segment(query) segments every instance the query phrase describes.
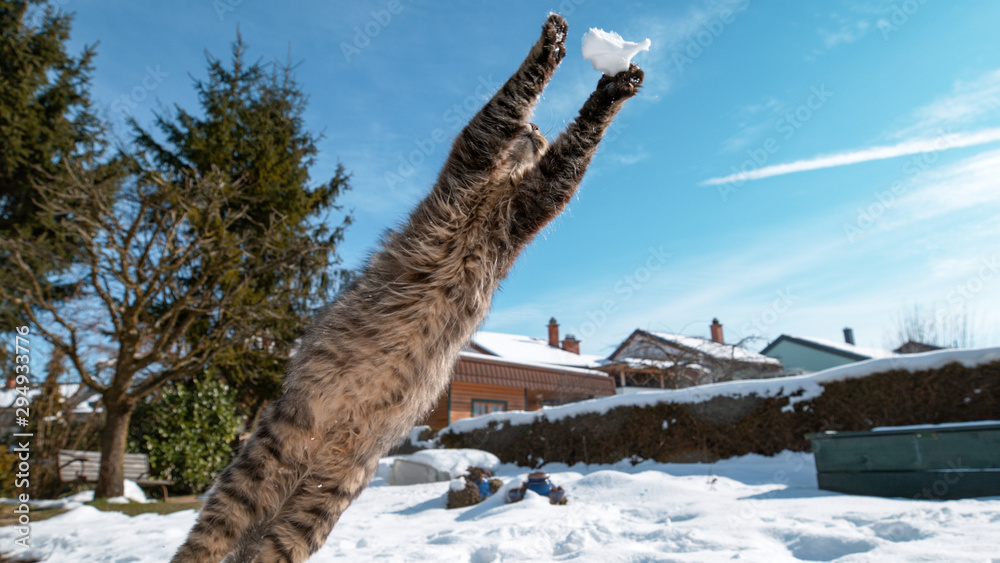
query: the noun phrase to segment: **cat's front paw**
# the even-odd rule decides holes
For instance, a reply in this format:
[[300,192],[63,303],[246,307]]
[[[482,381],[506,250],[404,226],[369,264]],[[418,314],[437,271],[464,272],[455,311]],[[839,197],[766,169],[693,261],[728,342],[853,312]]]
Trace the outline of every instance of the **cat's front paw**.
[[538,44],[541,62],[551,69],[554,70],[565,56],[566,52],[565,42],[567,37],[568,25],[563,17],[552,12],[543,26],[542,34]]
[[644,78],[644,72],[634,63],[630,63],[629,68],[611,77],[605,75],[598,81],[597,90],[609,97],[611,101],[615,101],[629,98],[635,95],[641,86]]

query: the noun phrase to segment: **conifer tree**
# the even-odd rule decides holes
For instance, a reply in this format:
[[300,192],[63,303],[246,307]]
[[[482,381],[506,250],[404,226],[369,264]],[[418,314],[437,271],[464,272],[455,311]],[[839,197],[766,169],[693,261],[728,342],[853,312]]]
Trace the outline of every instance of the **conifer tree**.
[[[161,142],[132,120],[139,146],[150,153],[160,174],[177,179],[190,175],[204,175],[217,171],[225,183],[240,183],[242,195],[229,201],[233,209],[246,209],[244,218],[229,227],[236,234],[252,239],[263,230],[277,225],[280,229],[279,247],[294,247],[315,242],[326,251],[305,257],[296,267],[273,271],[270,275],[253,280],[254,292],[247,297],[269,313],[270,323],[250,342],[238,342],[215,357],[212,368],[235,388],[251,419],[266,402],[277,397],[294,340],[302,334],[309,315],[345,281],[347,273],[336,268],[340,262],[336,250],[352,217],[344,214],[339,225],[331,228],[324,221],[331,212],[342,212],[335,200],[350,186],[343,168],[339,165],[333,178],[316,186],[310,186],[309,166],[313,164],[318,137],[305,130],[302,116],[307,100],[294,80],[291,64],[246,62],[246,45],[239,36],[232,46],[231,66],[209,55],[207,80],[195,81],[202,115],[195,115],[178,106],[173,115],[158,115],[155,123],[166,142]],[[266,261],[283,248],[257,248],[244,259]],[[189,338],[197,339],[204,327],[196,324]]]
[[[31,267],[45,283],[59,256],[73,260],[79,250],[77,241],[56,236],[53,227],[44,225],[39,218],[35,184],[61,171],[60,163],[62,159],[101,151],[104,128],[92,110],[88,89],[95,51],[93,46],[85,48],[79,56],[70,56],[65,45],[70,33],[71,16],[57,11],[41,0],[0,0],[0,148],[0,238],[11,240],[44,241],[50,252],[38,255]],[[0,333],[23,321],[11,302],[3,300],[0,304]],[[69,292],[73,288],[53,286],[55,296]],[[15,289],[23,285],[24,280],[2,280]],[[0,265],[9,262],[9,256],[0,253]]]

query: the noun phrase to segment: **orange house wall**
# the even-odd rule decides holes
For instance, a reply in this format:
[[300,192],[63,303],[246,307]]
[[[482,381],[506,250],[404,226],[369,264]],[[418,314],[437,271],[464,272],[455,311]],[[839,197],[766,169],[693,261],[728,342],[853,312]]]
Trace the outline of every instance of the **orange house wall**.
[[[525,392],[523,388],[510,387],[454,381],[450,384],[450,422],[472,417],[472,399],[479,399],[493,401],[506,401],[506,410],[526,410],[525,399]],[[449,402],[447,390],[439,399],[434,409],[428,416],[423,423],[437,429],[442,428],[448,424]]]

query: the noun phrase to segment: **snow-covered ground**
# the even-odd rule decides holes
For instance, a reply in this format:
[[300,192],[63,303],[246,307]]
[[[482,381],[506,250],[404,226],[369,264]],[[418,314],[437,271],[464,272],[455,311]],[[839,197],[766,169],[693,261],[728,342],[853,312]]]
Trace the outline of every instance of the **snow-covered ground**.
[[[850,496],[817,490],[812,455],[787,452],[773,458],[751,455],[710,464],[621,463],[611,466],[547,465],[553,482],[566,488],[570,503],[566,506],[553,506],[532,492],[521,502],[510,506],[501,502],[507,489],[526,476],[525,468],[503,465],[497,472],[508,486],[480,505],[451,511],[443,508],[448,482],[395,487],[378,478],[345,513],[326,544],[310,561],[419,561],[479,563],[537,561],[626,562],[713,562],[734,560],[764,562],[827,561],[850,562],[1000,562],[1000,497],[951,501],[931,501]],[[83,506],[60,516],[31,525],[31,555],[52,562],[167,562],[196,519],[192,510],[162,516],[150,514],[133,517]],[[26,553],[12,546],[17,533],[13,527],[0,528],[0,551],[5,555]]]

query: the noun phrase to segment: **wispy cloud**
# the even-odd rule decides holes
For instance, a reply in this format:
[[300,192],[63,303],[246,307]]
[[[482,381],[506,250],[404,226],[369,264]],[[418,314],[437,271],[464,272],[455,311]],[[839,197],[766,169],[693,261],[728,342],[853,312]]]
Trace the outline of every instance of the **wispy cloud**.
[[715,42],[721,39],[730,25],[739,24],[741,14],[749,5],[749,0],[704,0],[693,5],[680,15],[662,18],[645,18],[640,22],[636,22],[635,28],[640,29],[651,38],[654,47],[644,59],[649,70],[644,85],[646,91],[661,95],[669,91],[673,84],[701,54],[711,49]]
[[866,20],[858,21],[843,21],[838,29],[831,31],[821,27],[818,29],[818,33],[822,39],[826,48],[831,49],[839,45],[852,43],[863,37],[871,28],[870,23]]
[[864,149],[814,157],[793,162],[763,167],[758,169],[705,180],[701,185],[718,185],[765,178],[798,172],[814,170],[930,152],[980,145],[1000,140],[1000,127],[968,133],[947,134],[936,138],[929,138],[906,141],[893,145],[878,146]]
[[956,127],[984,121],[1000,115],[1000,68],[969,81],[956,81],[951,92],[914,112],[915,123],[894,133],[893,138],[906,138],[944,127]]
[[964,128],[974,123],[983,123],[1000,116],[1000,68],[989,72],[973,80],[956,81],[951,92],[914,111],[909,119],[910,124],[884,136],[900,142],[818,156],[793,162],[773,165],[705,180],[700,184],[708,186],[743,182],[798,172],[814,170],[930,152],[980,145],[1000,140],[1000,127],[989,128],[945,134],[940,132]]

